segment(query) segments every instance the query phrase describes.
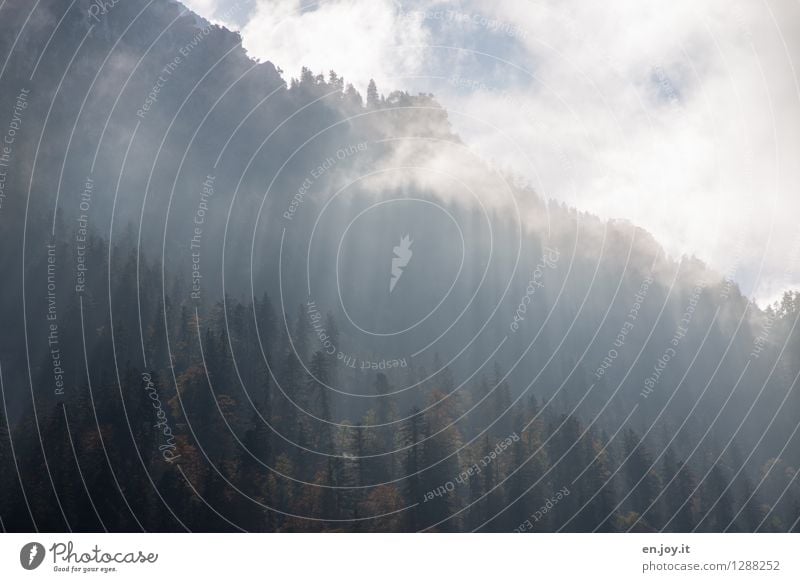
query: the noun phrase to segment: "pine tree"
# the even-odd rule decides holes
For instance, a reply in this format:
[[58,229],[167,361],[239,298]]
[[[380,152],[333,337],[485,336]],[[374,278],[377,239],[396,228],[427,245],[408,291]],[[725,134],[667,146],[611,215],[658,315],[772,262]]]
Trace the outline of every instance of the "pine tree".
[[404,527],[407,531],[417,531],[421,528],[423,521],[421,514],[423,510],[422,505],[424,492],[419,472],[423,468],[424,454],[424,445],[421,441],[423,437],[423,423],[419,408],[413,407],[409,413],[409,417],[402,426],[400,437],[400,443],[404,450],[403,473],[405,477],[403,481],[403,492],[407,505],[418,504],[406,512]]
[[[329,398],[329,360],[324,352],[318,351],[312,356],[311,367],[311,376],[308,381],[310,396],[309,400],[314,404],[312,411],[314,415],[327,421],[331,421],[331,410]],[[318,448],[324,452],[331,453],[333,446],[332,428],[330,424],[315,421],[321,425],[318,430]]]
[[[627,429],[624,434],[624,449],[628,460],[625,465],[625,472],[627,487],[627,491],[630,491],[629,502],[632,509],[641,516],[640,526],[646,529],[661,522],[660,512],[655,504],[649,511],[648,509],[653,503],[661,488],[659,476],[652,467],[652,459],[643,440],[641,440],[632,429]],[[647,514],[643,514],[647,509]]]
[[[703,493],[704,509],[705,514],[704,521],[707,531],[716,532],[723,532],[732,521],[734,516],[733,505],[733,496],[723,469],[716,463],[710,471]],[[713,509],[709,508],[714,505]]]
[[374,79],[371,79],[368,85],[367,92],[367,106],[371,108],[377,108],[380,104],[380,99],[376,85]]
[[697,481],[687,462],[686,462],[678,472],[675,482],[675,491],[681,507],[677,511],[672,520],[672,530],[679,532],[691,532],[694,528],[697,522],[697,517],[699,510],[699,499],[696,491]]

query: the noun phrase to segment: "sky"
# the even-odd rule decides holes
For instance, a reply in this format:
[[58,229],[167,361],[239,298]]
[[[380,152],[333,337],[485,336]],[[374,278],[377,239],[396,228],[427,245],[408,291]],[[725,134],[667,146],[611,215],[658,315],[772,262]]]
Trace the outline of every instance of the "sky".
[[620,0],[610,5],[589,0],[514,0],[430,2],[415,0],[184,0],[186,5],[206,18],[241,31],[245,49],[253,58],[272,61],[289,77],[297,77],[303,65],[316,73],[334,70],[363,92],[372,77],[383,94],[396,89],[434,94],[448,110],[454,128],[471,148],[495,165],[525,178],[545,198],[556,199],[605,218],[626,219],[650,231],[672,256],[695,255],[740,284],[742,291],[762,305],[777,299],[785,289],[800,287],[800,0],[732,0]]

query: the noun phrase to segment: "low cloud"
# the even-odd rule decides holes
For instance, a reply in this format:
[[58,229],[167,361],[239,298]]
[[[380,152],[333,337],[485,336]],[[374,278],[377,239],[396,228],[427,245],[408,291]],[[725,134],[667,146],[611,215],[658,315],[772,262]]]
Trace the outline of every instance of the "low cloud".
[[[796,68],[800,51],[800,3],[755,3],[728,0],[659,2],[652,0],[627,0],[610,6],[589,2],[477,2],[393,2],[389,0],[330,0],[306,6],[296,0],[258,0],[242,30],[245,47],[253,56],[277,63],[291,78],[305,65],[317,73],[334,69],[362,90],[372,77],[384,91],[396,88],[433,92],[449,112],[454,129],[483,157],[526,177],[544,197],[558,199],[607,218],[627,218],[652,232],[672,255],[693,254],[737,280],[745,293],[764,303],[777,297],[783,289],[800,286],[800,264],[787,264],[786,258],[797,245],[797,217],[800,213],[800,98]],[[213,12],[217,6],[210,0],[194,0],[189,7]]]

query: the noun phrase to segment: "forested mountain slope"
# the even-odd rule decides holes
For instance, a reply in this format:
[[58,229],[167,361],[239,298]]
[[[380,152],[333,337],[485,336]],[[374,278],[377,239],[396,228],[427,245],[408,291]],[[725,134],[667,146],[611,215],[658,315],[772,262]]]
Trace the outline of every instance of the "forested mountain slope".
[[799,296],[788,292],[781,304],[764,311],[741,296],[735,284],[692,257],[669,257],[648,233],[624,221],[605,221],[539,196],[533,187],[479,159],[453,131],[445,111],[431,95],[381,94],[373,84],[363,97],[333,72],[285,81],[276,64],[249,59],[236,33],[211,25],[170,0],[130,0],[99,11],[95,2],[43,0],[36,5],[15,0],[0,7],[0,130],[12,139],[4,151],[0,237],[0,372],[3,400],[0,445],[0,517],[6,530],[507,531],[786,531],[796,527],[800,508],[797,375],[800,369]]

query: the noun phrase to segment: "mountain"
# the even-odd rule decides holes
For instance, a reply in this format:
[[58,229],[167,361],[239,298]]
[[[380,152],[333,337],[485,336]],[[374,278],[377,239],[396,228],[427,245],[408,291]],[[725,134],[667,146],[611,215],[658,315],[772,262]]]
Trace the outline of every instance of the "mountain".
[[0,518],[8,531],[472,531],[791,531],[800,513],[797,434],[800,294],[787,292],[783,302],[764,311],[741,295],[736,285],[692,257],[670,257],[648,233],[626,221],[605,221],[540,196],[532,186],[478,158],[454,131],[435,96],[395,91],[383,96],[372,83],[365,98],[333,72],[285,80],[277,65],[248,58],[238,34],[204,21],[175,1],[137,0],[114,3],[11,0],[0,7],[0,130],[8,140],[2,160],[0,350],[3,405],[0,439]]

